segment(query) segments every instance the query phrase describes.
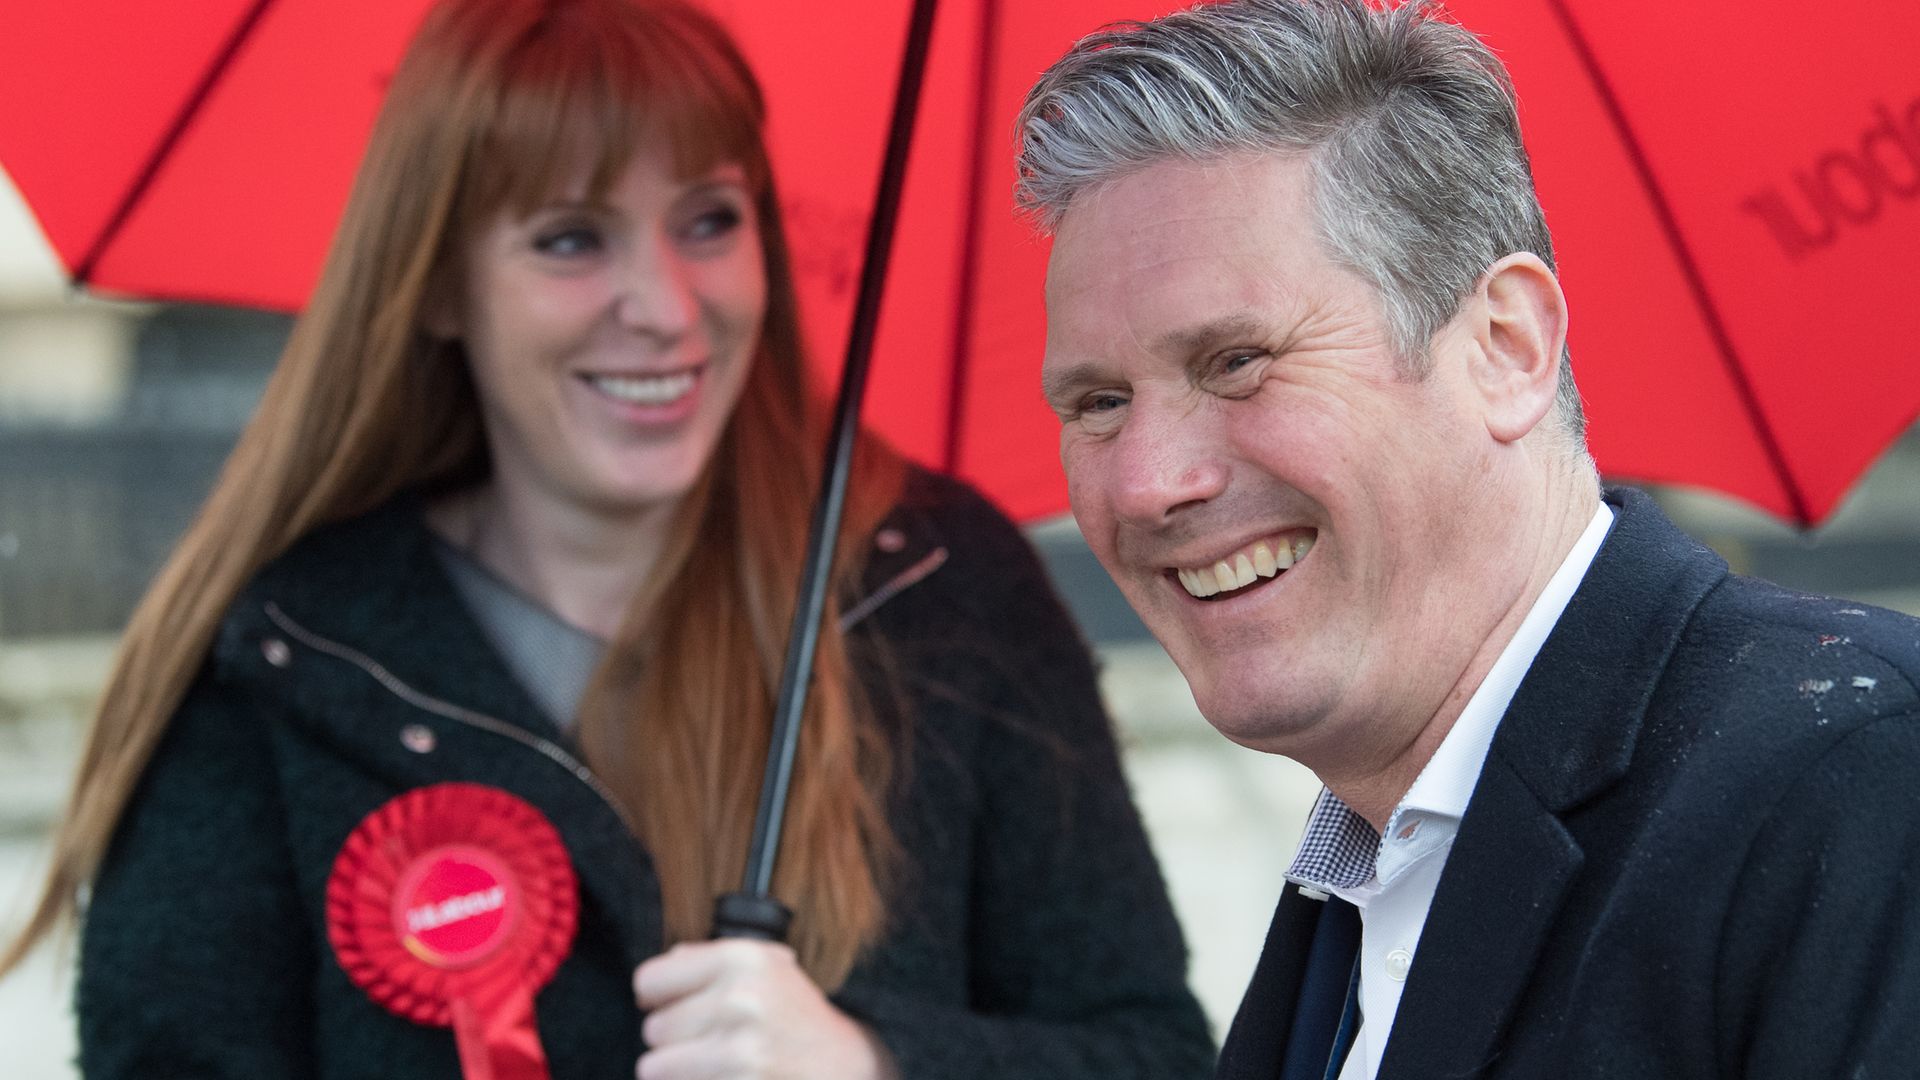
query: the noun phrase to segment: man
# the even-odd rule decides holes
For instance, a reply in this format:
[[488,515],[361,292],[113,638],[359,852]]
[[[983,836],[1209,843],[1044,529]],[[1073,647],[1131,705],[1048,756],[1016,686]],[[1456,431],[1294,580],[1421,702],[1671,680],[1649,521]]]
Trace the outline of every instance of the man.
[[1220,1075],[1235,1078],[1869,1077],[1920,1074],[1920,623],[1739,578],[1633,492],[1600,490],[1564,348],[1568,318],[1503,68],[1466,32],[1412,6],[1384,13],[1359,0],[1249,0],[1206,7],[1089,37],[1041,78],[1022,113],[1021,200],[1054,235],[1044,389],[1059,416],[1072,505],[1091,547],[1184,672],[1204,715],[1234,742],[1301,760],[1325,782],[1254,977],[1224,1048]]

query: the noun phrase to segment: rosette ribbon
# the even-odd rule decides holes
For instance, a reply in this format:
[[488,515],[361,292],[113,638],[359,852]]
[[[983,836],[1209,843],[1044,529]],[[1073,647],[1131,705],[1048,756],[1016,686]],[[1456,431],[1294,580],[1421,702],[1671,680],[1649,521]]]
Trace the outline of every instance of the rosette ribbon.
[[547,1059],[535,1026],[533,996],[552,976],[571,946],[578,915],[577,881],[565,848],[553,825],[532,805],[504,791],[475,783],[445,783],[409,791],[375,809],[350,835],[335,860],[327,888],[328,938],[343,969],[377,1004],[415,1023],[453,1028],[465,1080],[548,1080]]

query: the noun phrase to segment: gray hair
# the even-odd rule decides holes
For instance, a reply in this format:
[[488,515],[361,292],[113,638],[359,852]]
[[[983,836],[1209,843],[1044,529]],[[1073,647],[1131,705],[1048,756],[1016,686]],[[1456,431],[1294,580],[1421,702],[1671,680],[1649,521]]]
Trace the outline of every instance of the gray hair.
[[[1082,40],[1048,70],[1028,94],[1021,115],[1016,200],[1047,232],[1055,229],[1077,193],[1165,159],[1204,161],[1246,151],[1307,154],[1320,239],[1329,257],[1369,282],[1380,296],[1393,342],[1414,377],[1431,367],[1427,343],[1455,314],[1492,262],[1517,251],[1532,252],[1553,268],[1554,254],[1521,139],[1512,85],[1499,60],[1472,33],[1434,16],[1423,0],[1382,11],[1361,0],[1227,0],[1144,22],[1118,22]],[[1584,418],[1567,351],[1562,350],[1557,411],[1560,429],[1576,448],[1584,443]]]

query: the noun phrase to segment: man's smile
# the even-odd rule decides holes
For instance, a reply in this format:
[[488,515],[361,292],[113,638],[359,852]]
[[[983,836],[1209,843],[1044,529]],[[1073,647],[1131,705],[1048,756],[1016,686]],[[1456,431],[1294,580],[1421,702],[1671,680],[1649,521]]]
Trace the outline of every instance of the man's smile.
[[1215,599],[1237,594],[1284,573],[1310,552],[1317,537],[1317,529],[1306,528],[1281,532],[1246,545],[1217,559],[1189,567],[1175,567],[1167,570],[1190,595],[1198,599]]

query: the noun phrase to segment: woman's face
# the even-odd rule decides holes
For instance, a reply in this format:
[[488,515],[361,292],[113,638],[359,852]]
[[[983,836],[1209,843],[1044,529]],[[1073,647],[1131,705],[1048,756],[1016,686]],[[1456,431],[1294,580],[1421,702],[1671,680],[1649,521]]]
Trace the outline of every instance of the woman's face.
[[466,238],[461,303],[448,329],[463,342],[480,398],[499,494],[556,511],[615,518],[668,507],[690,488],[714,450],[745,383],[766,307],[766,277],[754,203],[741,167],[727,164],[692,179],[677,178],[670,153],[644,146],[600,201],[589,199],[586,172],[524,219],[507,209]]

